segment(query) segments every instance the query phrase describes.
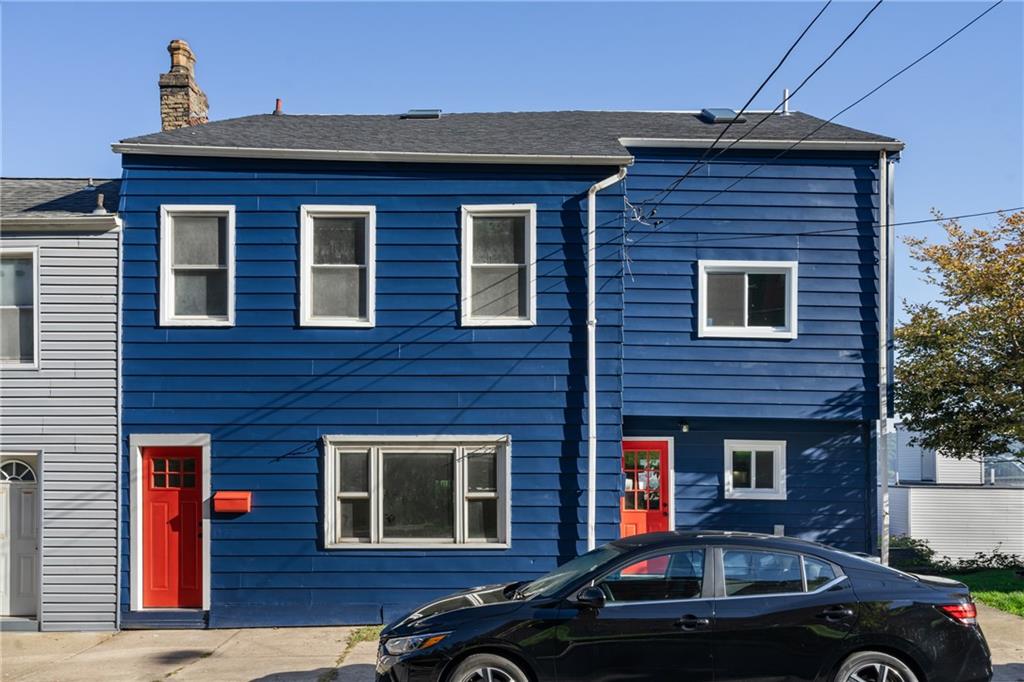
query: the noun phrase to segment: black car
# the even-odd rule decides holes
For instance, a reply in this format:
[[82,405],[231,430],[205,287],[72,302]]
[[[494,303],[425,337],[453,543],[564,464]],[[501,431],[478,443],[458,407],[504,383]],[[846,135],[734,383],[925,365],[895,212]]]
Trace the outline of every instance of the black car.
[[907,574],[820,544],[783,537],[717,532],[665,532],[627,538],[602,546],[533,581],[476,588],[429,603],[386,627],[382,632],[377,667],[377,682],[544,682],[649,682],[657,681],[714,682],[805,680],[849,682],[979,682],[991,680],[990,652],[975,617],[975,608],[967,587],[955,581]]

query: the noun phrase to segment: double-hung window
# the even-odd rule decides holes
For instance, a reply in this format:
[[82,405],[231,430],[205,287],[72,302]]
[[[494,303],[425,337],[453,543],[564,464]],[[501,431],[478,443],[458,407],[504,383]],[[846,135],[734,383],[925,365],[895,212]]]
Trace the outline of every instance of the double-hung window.
[[39,323],[39,304],[37,254],[36,249],[6,249],[0,250],[0,366],[17,369],[38,369]]
[[698,334],[702,337],[714,337],[792,339],[797,337],[797,261],[722,261],[700,260],[698,265]]
[[536,206],[532,204],[510,204],[506,205],[463,205],[462,210],[462,293],[461,316],[462,324],[468,326],[517,326],[536,324]]
[[452,437],[327,436],[325,440],[325,546],[338,548],[348,546],[427,547],[464,546],[507,547],[509,511],[508,476],[509,442],[507,436]]
[[307,326],[370,327],[374,324],[375,234],[376,211],[374,206],[342,206],[306,205],[301,207],[301,324]]
[[235,206],[186,205],[174,206],[161,206],[161,231],[160,310],[161,324],[168,326],[229,326],[234,324],[234,250]]
[[726,498],[743,499],[786,500],[786,441],[736,440],[725,440],[725,451],[724,490]]

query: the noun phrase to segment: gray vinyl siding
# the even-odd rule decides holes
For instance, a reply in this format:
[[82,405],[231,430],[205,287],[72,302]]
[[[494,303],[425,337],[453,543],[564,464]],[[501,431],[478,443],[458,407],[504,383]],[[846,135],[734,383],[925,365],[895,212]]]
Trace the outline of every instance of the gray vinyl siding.
[[34,451],[41,453],[42,518],[40,548],[42,570],[40,623],[43,630],[109,630],[115,627],[117,541],[118,327],[119,234],[115,232],[80,233],[5,233],[0,240],[2,247],[38,246],[40,335],[39,370],[0,369],[0,451]]

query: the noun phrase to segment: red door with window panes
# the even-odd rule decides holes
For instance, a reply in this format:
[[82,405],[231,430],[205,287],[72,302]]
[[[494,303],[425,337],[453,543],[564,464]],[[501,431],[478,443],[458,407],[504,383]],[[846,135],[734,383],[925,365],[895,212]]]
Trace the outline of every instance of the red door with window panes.
[[669,530],[668,449],[668,441],[624,440],[623,445],[622,468],[625,481],[625,487],[621,505],[621,521],[620,536],[625,537],[650,532]]
[[143,607],[200,608],[202,604],[202,535],[201,448],[152,447],[143,449],[142,459],[143,469],[142,501],[143,507]]

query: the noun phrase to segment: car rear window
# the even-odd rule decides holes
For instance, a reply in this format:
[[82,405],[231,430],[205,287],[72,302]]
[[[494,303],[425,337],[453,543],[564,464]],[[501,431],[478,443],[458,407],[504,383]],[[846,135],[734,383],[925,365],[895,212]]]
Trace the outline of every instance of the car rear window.
[[799,555],[764,551],[744,550],[724,550],[723,555],[726,596],[746,596],[768,594],[798,593],[804,591]]
[[834,568],[830,563],[808,556],[804,556],[804,564],[808,591],[813,591],[833,580],[837,577]]

